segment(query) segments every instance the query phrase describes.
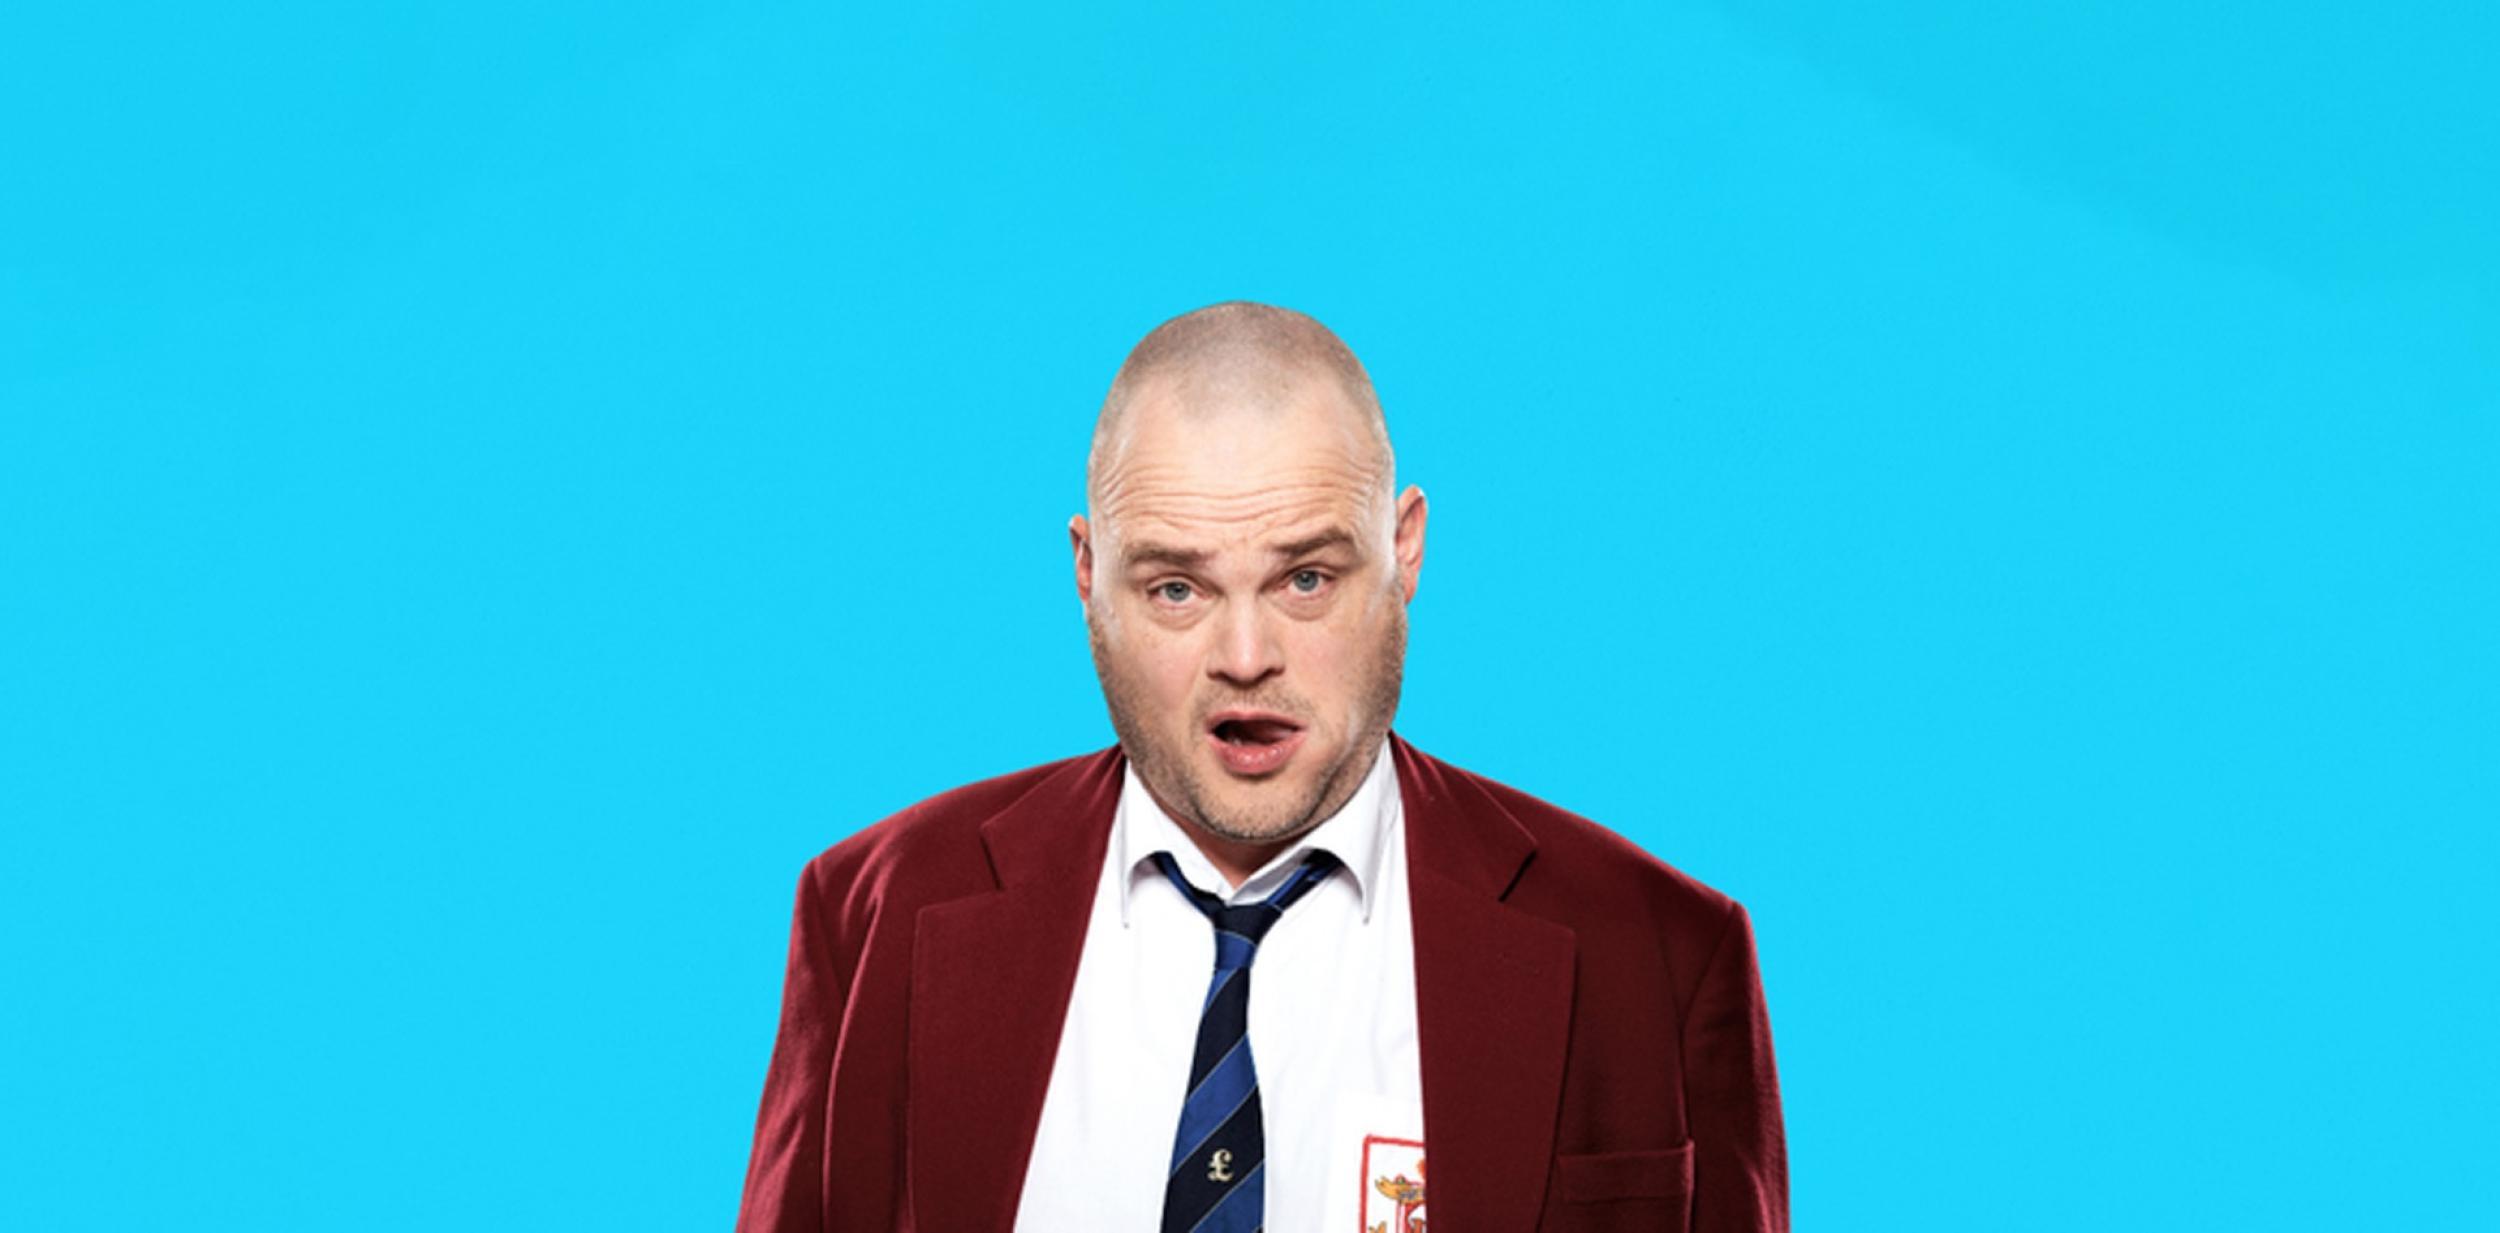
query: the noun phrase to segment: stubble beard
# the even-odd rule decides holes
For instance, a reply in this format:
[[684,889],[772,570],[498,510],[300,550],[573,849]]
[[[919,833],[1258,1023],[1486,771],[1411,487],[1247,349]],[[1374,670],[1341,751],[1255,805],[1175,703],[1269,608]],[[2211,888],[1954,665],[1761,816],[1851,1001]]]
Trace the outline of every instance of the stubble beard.
[[[1181,821],[1233,842],[1268,843],[1289,840],[1334,815],[1359,789],[1392,723],[1400,699],[1407,624],[1404,606],[1393,601],[1387,629],[1362,663],[1366,679],[1358,694],[1361,708],[1353,738],[1300,799],[1267,806],[1226,808],[1216,803],[1192,757],[1194,748],[1174,748],[1170,740],[1140,722],[1142,690],[1119,670],[1098,620],[1088,612],[1089,644],[1115,733],[1141,780]],[[1290,693],[1272,692],[1218,700],[1215,709],[1237,705],[1308,717],[1312,709]]]

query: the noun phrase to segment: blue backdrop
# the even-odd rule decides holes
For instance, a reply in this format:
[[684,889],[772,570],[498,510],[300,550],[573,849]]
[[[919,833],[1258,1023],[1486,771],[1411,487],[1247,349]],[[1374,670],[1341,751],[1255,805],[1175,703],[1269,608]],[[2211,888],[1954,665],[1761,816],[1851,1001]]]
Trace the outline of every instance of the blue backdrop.
[[1065,558],[1091,412],[1126,345],[1164,316],[1220,298],[1266,298],[1318,314],[1367,359],[1434,517],[1400,729],[1423,748],[1602,820],[1753,909],[1780,1054],[1801,1226],[1828,1229],[2462,1229],[2488,1216],[2493,1133],[2500,514],[2500,108],[2488,7],[2182,3],[2087,16],[1981,3],[1701,5],[1678,11],[1166,5],[1049,7],[729,5],[18,5],[0,27],[0,1228],[722,1229],[732,1216],[776,1011],[791,888],[808,856],[939,788],[1109,743]]

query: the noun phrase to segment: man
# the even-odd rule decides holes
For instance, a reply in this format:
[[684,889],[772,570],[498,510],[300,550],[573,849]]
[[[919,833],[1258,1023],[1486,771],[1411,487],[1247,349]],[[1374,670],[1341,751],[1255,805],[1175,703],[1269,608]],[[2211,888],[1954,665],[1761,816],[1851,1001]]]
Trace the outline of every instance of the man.
[[1390,731],[1426,533],[1423,492],[1396,493],[1390,440],[1367,374],[1327,328],[1288,309],[1229,302],[1166,321],[1130,353],[1100,411],[1088,467],[1088,512],[1070,520],[1075,580],[1118,745],[952,790],[870,826],[809,862],[799,888],[780,1029],[763,1096],[739,1229],[765,1231],[1307,1231],[1785,1230],[1785,1150],[1768,1025],[1746,911],[1592,822],[1423,754]]

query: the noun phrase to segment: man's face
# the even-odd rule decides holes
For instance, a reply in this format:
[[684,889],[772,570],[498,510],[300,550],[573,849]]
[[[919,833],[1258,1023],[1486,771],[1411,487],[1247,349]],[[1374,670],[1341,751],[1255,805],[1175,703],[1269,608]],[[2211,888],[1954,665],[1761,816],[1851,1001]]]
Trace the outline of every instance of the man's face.
[[1168,812],[1228,840],[1250,844],[1285,841],[1327,818],[1358,788],[1395,713],[1402,677],[1406,610],[1420,565],[1424,516],[1423,494],[1411,488],[1391,511],[1384,462],[1363,420],[1333,381],[1304,380],[1273,406],[1181,414],[1170,382],[1149,382],[1127,408],[1127,440],[1112,449],[1098,479],[1093,525],[1081,516],[1070,523],[1092,651],[1115,728],[1141,779]]

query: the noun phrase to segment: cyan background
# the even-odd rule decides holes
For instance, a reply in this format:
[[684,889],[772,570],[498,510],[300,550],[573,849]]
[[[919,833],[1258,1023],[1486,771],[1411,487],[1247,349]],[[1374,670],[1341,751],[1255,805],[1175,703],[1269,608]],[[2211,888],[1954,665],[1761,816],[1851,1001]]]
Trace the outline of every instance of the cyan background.
[[792,881],[809,855],[939,788],[1109,742],[1064,558],[1091,411],[1126,345],[1163,316],[1223,297],[1267,298],[1317,313],[1366,357],[1434,519],[1400,728],[1422,747],[1607,822],[1753,909],[1780,1053],[1800,1227],[1843,1230],[2482,1228],[2493,1166],[2500,525],[2500,108],[2488,5],[2145,5],[1292,6],[29,4],[0,17],[0,1219],[8,1230],[726,1228],[773,1031]]

